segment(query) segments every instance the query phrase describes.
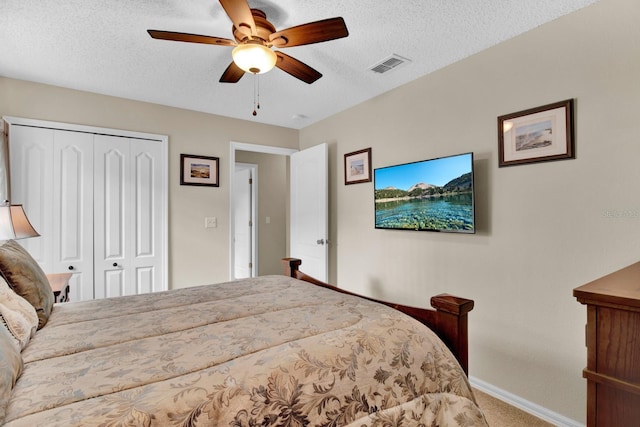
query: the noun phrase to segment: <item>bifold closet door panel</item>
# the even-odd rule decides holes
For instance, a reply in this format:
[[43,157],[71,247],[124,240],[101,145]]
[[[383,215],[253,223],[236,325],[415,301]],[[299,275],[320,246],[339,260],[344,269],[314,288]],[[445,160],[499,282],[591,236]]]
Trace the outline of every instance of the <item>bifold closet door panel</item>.
[[132,207],[130,198],[132,194],[130,168],[130,145],[128,138],[100,135],[96,135],[94,146],[94,257],[95,279],[95,299],[133,294],[130,263],[132,258],[128,245],[132,235],[131,214]]
[[162,180],[164,176],[162,162],[162,145],[156,141],[137,140],[131,147],[133,190],[133,248],[133,279],[135,283],[136,293],[154,292],[163,290],[162,284],[165,282],[163,264],[163,246],[162,217],[163,207]]
[[50,237],[53,241],[53,273],[70,272],[72,276],[69,282],[72,301],[89,300],[94,298],[93,275],[93,144],[94,135],[89,133],[59,130],[54,130],[53,172],[53,199],[54,221],[53,233]]
[[93,299],[93,134],[88,133],[19,125],[12,125],[10,139],[10,158],[12,203],[22,203],[32,224],[41,236],[19,241],[38,262],[46,273],[71,272],[70,287],[73,300]]

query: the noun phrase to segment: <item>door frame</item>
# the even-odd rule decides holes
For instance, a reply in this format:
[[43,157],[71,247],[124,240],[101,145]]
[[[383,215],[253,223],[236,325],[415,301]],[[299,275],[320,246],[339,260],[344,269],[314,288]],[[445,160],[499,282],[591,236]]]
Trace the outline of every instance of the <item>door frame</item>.
[[[235,224],[233,212],[234,178],[236,151],[242,151],[289,156],[294,153],[300,151],[296,149],[272,146],[231,141],[230,143],[229,164],[229,216],[230,220],[229,229],[229,277],[230,281],[234,277],[235,263],[235,251],[234,236]],[[256,249],[256,264],[259,262],[258,257],[258,252]],[[256,193],[256,201],[259,196]],[[255,270],[257,276],[257,267]],[[255,222],[258,222],[257,217]]]

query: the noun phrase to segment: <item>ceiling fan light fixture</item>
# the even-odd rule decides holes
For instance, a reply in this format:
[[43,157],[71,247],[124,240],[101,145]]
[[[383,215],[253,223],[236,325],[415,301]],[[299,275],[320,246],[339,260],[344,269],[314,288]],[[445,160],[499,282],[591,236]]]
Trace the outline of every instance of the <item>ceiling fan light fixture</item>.
[[271,49],[261,44],[251,43],[241,44],[235,47],[232,52],[232,57],[235,64],[244,71],[254,74],[262,74],[268,72],[275,66],[277,59],[275,52]]

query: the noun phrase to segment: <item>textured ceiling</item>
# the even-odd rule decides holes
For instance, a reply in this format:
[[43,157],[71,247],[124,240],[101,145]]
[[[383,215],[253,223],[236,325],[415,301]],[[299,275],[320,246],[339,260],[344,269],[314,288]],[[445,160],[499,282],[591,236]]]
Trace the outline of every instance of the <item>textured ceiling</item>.
[[[157,29],[232,38],[231,23],[216,0],[2,0],[0,7],[0,75],[8,77],[149,102],[297,129],[304,127],[545,23],[597,1],[593,0],[410,0],[397,1],[283,0],[279,1],[249,0],[250,7],[263,10],[278,30],[335,16],[344,18],[350,34],[347,38],[311,45],[288,48],[282,51],[320,71],[324,77],[309,86],[278,69],[259,76],[260,110],[253,117],[254,77],[246,74],[237,84],[218,83],[219,78],[231,61],[231,47],[184,43],[151,39],[145,30]],[[373,73],[369,68],[393,54],[408,58],[409,62],[384,74]]]

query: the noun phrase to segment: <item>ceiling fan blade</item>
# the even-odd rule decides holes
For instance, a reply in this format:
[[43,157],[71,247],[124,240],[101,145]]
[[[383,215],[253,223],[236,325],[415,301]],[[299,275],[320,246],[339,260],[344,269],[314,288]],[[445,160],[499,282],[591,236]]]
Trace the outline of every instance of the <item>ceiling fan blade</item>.
[[217,45],[230,46],[236,46],[236,42],[229,39],[210,36],[190,34],[186,33],[155,30],[147,30],[150,36],[155,39],[169,40],[174,41]]
[[247,0],[220,0],[221,5],[233,23],[234,27],[239,30],[244,34],[248,36],[257,34],[255,22]]
[[241,69],[233,62],[231,63],[224,72],[220,78],[219,82],[224,83],[237,83],[243,76],[246,73]]
[[321,73],[300,61],[279,51],[275,52],[277,57],[276,67],[301,80],[309,84],[310,84],[322,77]]
[[341,38],[348,36],[348,30],[342,17],[337,17],[309,23],[293,27],[272,33],[269,37],[274,46],[281,48],[311,44]]

